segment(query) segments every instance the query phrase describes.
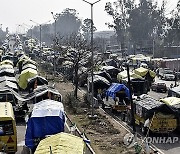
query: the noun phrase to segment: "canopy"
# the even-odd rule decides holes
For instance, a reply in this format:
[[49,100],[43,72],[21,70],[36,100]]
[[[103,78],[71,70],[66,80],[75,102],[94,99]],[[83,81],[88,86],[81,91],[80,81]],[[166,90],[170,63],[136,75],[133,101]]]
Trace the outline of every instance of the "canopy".
[[124,90],[127,97],[130,98],[130,95],[129,90],[124,84],[116,83],[112,83],[112,84],[106,91],[106,96],[108,96],[112,97],[114,100],[116,96],[116,92],[117,93],[121,91]]
[[20,88],[25,89],[27,88],[28,79],[34,77],[36,74],[37,76],[37,71],[33,69],[29,68],[24,70],[23,70],[20,75],[19,78],[19,82],[18,83]]
[[70,134],[61,132],[55,135],[53,135],[42,140],[40,142],[35,152],[35,154],[49,154],[50,152],[49,147],[51,147],[52,153],[55,154],[55,153],[58,154],[83,154],[84,152],[84,147],[85,145],[83,139],[77,136]]
[[34,104],[31,117],[28,119],[26,132],[25,137],[25,145],[30,148],[32,149],[36,146],[35,143],[35,139],[40,138],[40,139],[45,138],[46,135],[51,135],[59,133],[64,131],[65,116],[63,104],[60,102],[48,99],[46,100],[44,100],[36,104]]
[[141,67],[139,68],[138,68],[134,70],[135,74],[137,74],[143,77],[145,77],[149,71],[149,75],[153,78],[155,78],[156,74],[155,72],[145,68]]

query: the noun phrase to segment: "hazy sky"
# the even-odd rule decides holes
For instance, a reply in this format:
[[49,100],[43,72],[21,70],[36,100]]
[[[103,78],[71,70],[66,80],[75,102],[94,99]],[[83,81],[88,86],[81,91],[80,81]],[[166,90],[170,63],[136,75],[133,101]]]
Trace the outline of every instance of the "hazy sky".
[[[0,15],[0,24],[2,24],[2,27],[4,31],[6,27],[9,27],[10,32],[22,32],[26,29],[17,25],[20,25],[25,24],[30,26],[33,25],[37,25],[29,20],[32,20],[40,24],[45,23],[50,20],[54,23],[51,12],[57,13],[61,13],[65,8],[75,9],[79,13],[78,17],[83,20],[87,18],[90,18],[91,9],[90,5],[86,3],[81,0],[0,0],[1,4]],[[95,4],[94,7],[93,11],[94,23],[98,31],[104,30],[108,30],[108,28],[105,24],[105,22],[111,21],[111,19],[104,10],[104,9],[106,2],[113,2],[116,0],[101,0],[101,1]],[[177,0],[168,0],[168,9],[174,9],[176,4]],[[92,3],[96,1],[97,0],[86,0]],[[160,1],[162,0],[157,0]]]

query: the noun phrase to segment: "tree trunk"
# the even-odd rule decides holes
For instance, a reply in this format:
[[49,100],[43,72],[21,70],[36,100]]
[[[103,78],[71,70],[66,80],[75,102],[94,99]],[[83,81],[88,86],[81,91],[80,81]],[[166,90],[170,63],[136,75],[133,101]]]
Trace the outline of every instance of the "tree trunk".
[[77,65],[76,63],[75,68],[74,80],[75,88],[74,92],[74,96],[77,100],[77,98],[78,84],[78,63]]

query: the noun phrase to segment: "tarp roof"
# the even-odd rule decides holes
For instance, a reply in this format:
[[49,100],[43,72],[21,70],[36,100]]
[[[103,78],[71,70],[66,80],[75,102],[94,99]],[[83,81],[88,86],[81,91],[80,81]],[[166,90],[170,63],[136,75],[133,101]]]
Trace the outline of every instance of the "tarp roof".
[[174,97],[165,97],[167,98],[160,99],[160,101],[172,106],[177,107],[175,108],[180,108],[180,98]]
[[46,138],[42,140],[41,140],[37,148],[36,149],[35,154],[49,154],[50,152],[49,147],[51,147],[52,153],[55,154],[55,153],[60,154],[66,153],[67,154],[82,154],[84,153],[84,149],[85,145],[83,139],[77,136],[68,133],[64,133],[63,132],[56,134]]
[[136,69],[135,68],[134,73],[139,75],[143,77],[146,76],[146,75],[149,71],[150,76],[153,78],[155,78],[156,74],[155,72],[150,70],[143,67],[141,67]]
[[35,117],[39,117],[54,116],[60,116],[62,111],[63,113],[64,111],[64,107],[62,103],[60,102],[48,99],[44,100],[43,100],[35,104],[34,105],[32,112],[31,118]]
[[[98,75],[94,75],[93,77],[93,81],[94,83],[101,82],[106,83],[104,84],[110,85],[110,82],[104,77]],[[89,82],[91,83],[92,81],[92,77],[88,77]]]
[[29,68],[28,68],[24,70],[23,70],[20,75],[19,78],[19,83],[18,81],[19,86],[23,89],[26,89],[28,81],[28,79],[35,76],[36,74],[37,76],[37,71],[33,69]]
[[26,70],[24,69],[30,68],[36,70],[37,70],[37,69],[36,65],[32,64],[25,64],[22,68],[22,70]]
[[3,76],[0,77],[0,82],[6,81],[10,81],[16,83],[17,83],[17,81],[15,77]]
[[61,96],[61,100],[62,98],[62,97],[58,90],[54,88],[47,85],[42,85],[44,86],[39,86],[38,88],[34,89],[34,91],[26,96],[25,97],[24,99],[29,100],[33,99],[33,98],[41,96],[46,93],[49,92],[53,93],[53,94]]
[[124,84],[116,83],[112,83],[112,84],[106,91],[106,96],[109,96],[113,98],[113,100],[116,96],[116,92],[117,93],[120,91],[124,90],[127,97],[130,98],[130,95],[129,90]]
[[1,88],[6,87],[13,88],[11,89],[18,90],[17,84],[13,82],[9,81],[2,81],[4,82],[0,82],[0,86]]

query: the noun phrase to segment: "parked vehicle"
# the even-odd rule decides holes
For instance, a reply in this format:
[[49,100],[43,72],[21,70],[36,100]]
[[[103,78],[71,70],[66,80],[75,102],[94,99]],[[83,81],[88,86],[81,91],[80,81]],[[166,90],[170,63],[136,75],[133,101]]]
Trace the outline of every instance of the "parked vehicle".
[[[153,133],[169,133],[174,131],[177,127],[177,123],[178,116],[177,114],[172,108],[165,104],[159,101],[158,101],[151,97],[145,94],[144,94],[132,102],[134,102],[134,111],[135,123],[140,126],[140,128],[143,134],[145,134],[149,131],[148,130]],[[130,125],[132,122],[131,109],[130,111],[129,109],[127,116],[127,121]]]
[[175,76],[173,72],[173,71],[168,68],[159,68],[158,71],[158,77],[162,78],[160,79],[169,80],[175,80]]
[[152,83],[151,89],[154,91],[161,92],[165,92],[166,94],[167,90],[167,87],[165,83],[161,82],[154,82],[156,83]]
[[7,102],[0,102],[0,151],[2,152],[9,153],[13,153],[17,152],[17,137],[16,124],[14,114],[13,108],[11,103]]

